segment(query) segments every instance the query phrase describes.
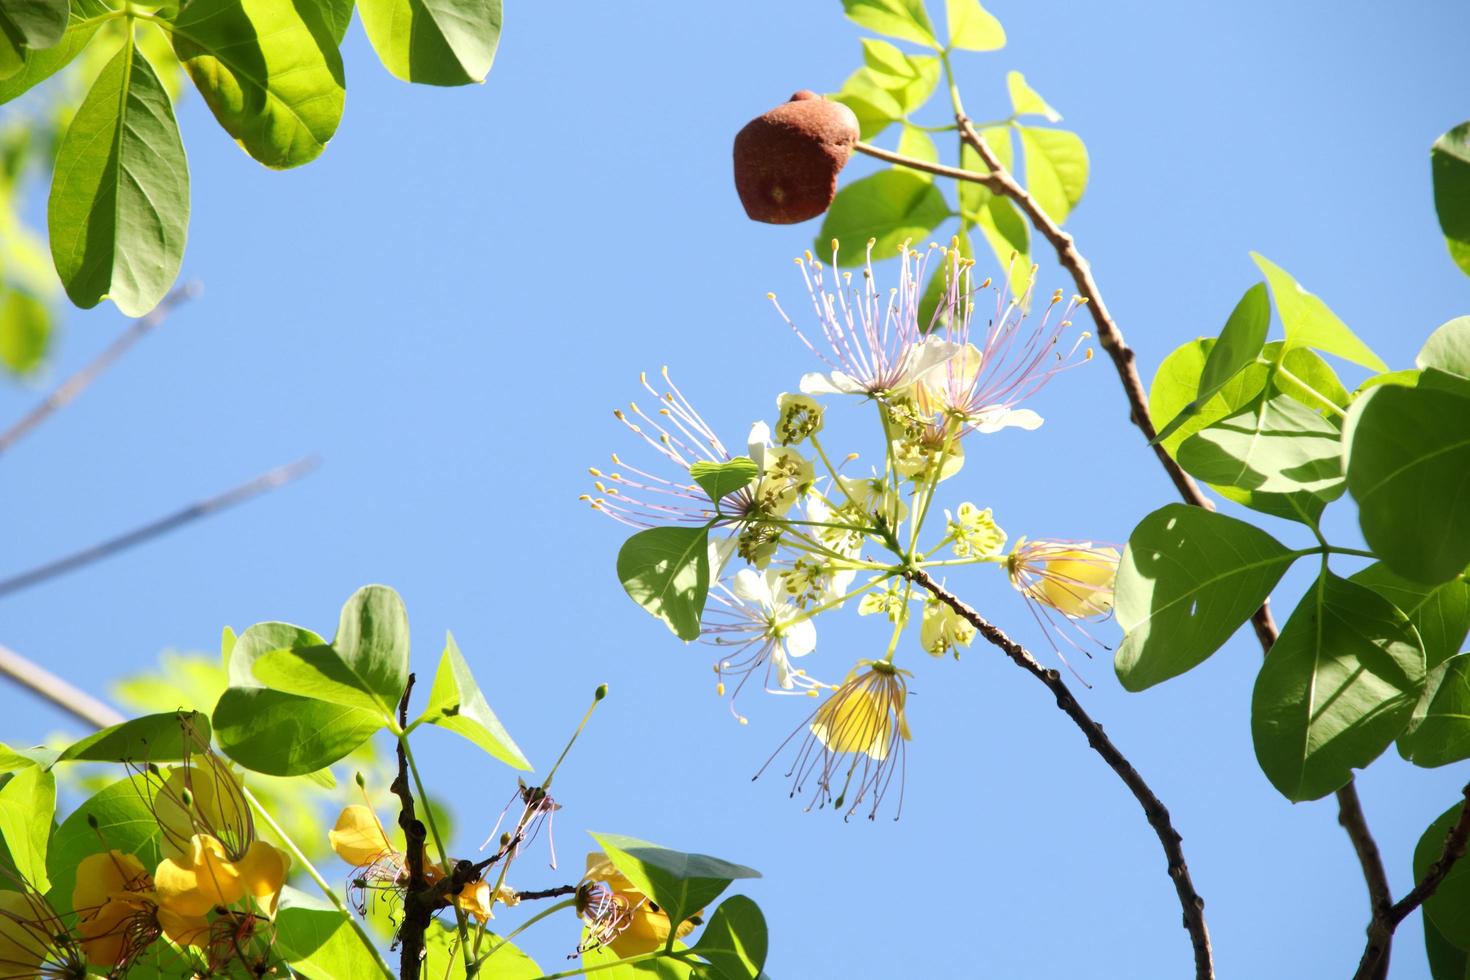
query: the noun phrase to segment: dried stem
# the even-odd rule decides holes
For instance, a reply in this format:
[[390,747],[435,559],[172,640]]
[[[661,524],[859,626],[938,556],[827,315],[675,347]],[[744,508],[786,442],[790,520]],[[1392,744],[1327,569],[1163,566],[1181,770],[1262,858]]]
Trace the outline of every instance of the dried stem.
[[1377,909],[1367,929],[1368,941],[1354,980],[1371,980],[1386,973],[1392,936],[1397,926],[1435,892],[1454,866],[1465,854],[1470,841],[1470,783],[1462,791],[1465,799],[1458,818],[1447,835],[1440,857],[1430,866],[1425,875],[1412,890],[1397,902]]
[[[432,920],[434,909],[424,901],[424,894],[429,888],[425,875],[424,854],[427,832],[425,826],[416,816],[415,805],[409,781],[407,756],[401,740],[397,744],[397,774],[389,789],[400,799],[399,825],[405,836],[407,865],[409,878],[404,898],[404,915],[400,935],[400,977],[404,980],[418,980],[425,951],[425,933]],[[415,678],[411,672],[397,710],[400,729],[406,729],[409,700]]]
[[0,435],[0,455],[56,412],[77,398],[103,373],[135,344],[165,320],[170,312],[181,303],[199,294],[200,288],[197,283],[188,283],[169,294],[152,312],[136,320],[99,355],[55,389],[29,412]]
[[319,465],[319,460],[312,455],[273,469],[222,493],[200,500],[157,520],[42,565],[0,580],[0,598],[105,558],[204,517],[214,514],[294,481],[309,473]]
[[922,569],[910,569],[904,576],[924,588],[974,626],[986,640],[1004,651],[1012,661],[1042,682],[1054,695],[1058,706],[1081,730],[1092,747],[1127,786],[1141,805],[1163,848],[1183,913],[1183,924],[1193,944],[1196,980],[1210,980],[1214,975],[1209,932],[1203,913],[1204,901],[1194,888],[1182,848],[1182,837],[1172,825],[1168,810],[1133,766],[1077,701],[1056,670],[1044,668],[1027,650],[957,597],[945,589]]

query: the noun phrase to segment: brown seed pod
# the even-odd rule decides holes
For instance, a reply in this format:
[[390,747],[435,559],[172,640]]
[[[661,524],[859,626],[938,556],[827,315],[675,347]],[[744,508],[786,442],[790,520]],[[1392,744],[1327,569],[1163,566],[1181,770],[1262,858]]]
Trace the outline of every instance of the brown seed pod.
[[858,119],[847,106],[827,100],[809,90],[795,92],[791,100],[752,120],[734,137],[734,178],[737,192],[750,219],[775,224],[797,223],[824,213],[836,194],[837,176],[850,157],[859,136]]

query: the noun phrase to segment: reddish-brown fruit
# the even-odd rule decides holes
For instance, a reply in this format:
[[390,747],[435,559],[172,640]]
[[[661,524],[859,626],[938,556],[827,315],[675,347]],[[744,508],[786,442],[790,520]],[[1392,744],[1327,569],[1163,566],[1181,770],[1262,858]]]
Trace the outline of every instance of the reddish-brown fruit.
[[810,90],[800,90],[787,102],[750,121],[734,138],[734,174],[736,190],[750,219],[779,225],[800,222],[824,213],[836,194],[838,172],[845,166],[859,137],[858,119],[848,107],[825,99]]

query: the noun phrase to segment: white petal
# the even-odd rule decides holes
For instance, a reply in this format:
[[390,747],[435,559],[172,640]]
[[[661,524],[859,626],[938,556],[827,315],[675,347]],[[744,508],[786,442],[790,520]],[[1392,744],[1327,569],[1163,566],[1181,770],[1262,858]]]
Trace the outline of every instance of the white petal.
[[1008,427],[1016,427],[1028,430],[1034,430],[1040,427],[1044,420],[1034,411],[1028,409],[1008,410],[998,406],[994,408],[983,410],[976,415],[974,425],[975,431],[985,434],[993,433]]
[[765,451],[770,442],[770,429],[764,421],[757,421],[752,426],[747,441],[749,457],[754,461],[758,468],[763,468]]
[[771,594],[764,578],[757,572],[748,568],[744,568],[736,573],[731,588],[732,592],[739,598],[747,602],[768,606],[771,601]]
[[950,342],[937,337],[929,337],[921,344],[910,350],[902,373],[903,379],[897,387],[902,387],[919,380],[925,375],[948,361],[964,350],[962,345]]
[[720,578],[726,565],[734,554],[738,546],[738,536],[733,535],[723,538],[710,538],[708,557],[710,568],[710,581],[714,582]]
[[830,518],[832,513],[825,500],[815,493],[811,493],[807,498],[806,509],[808,520],[819,523],[826,523]]
[[805,656],[814,650],[816,646],[816,631],[814,623],[810,618],[793,624],[786,628],[784,635],[786,652],[791,656],[796,657]]
[[857,573],[857,569],[848,569],[832,573],[830,581],[830,594],[832,598],[845,594],[849,589]]
[[789,690],[795,687],[792,680],[790,666],[785,654],[778,645],[771,653],[771,661],[776,671],[777,682],[782,689]]
[[841,371],[834,371],[829,374],[811,373],[803,375],[799,386],[802,393],[809,395],[848,394],[862,394],[866,391],[860,383]]

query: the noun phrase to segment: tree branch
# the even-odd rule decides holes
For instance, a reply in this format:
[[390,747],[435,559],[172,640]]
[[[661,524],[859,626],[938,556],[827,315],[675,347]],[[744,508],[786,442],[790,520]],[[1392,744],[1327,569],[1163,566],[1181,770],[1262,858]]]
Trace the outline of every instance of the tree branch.
[[1447,835],[1441,855],[1430,867],[1421,881],[1398,902],[1377,909],[1367,929],[1368,941],[1354,980],[1371,980],[1386,973],[1392,937],[1398,925],[1410,914],[1432,896],[1457,862],[1465,855],[1470,839],[1470,783],[1462,791],[1465,799],[1459,817]]
[[[401,944],[400,980],[418,980],[425,951],[425,933],[432,920],[433,910],[424,900],[424,893],[429,889],[424,870],[424,848],[427,832],[424,824],[416,818],[415,806],[409,782],[407,757],[401,740],[397,742],[397,774],[389,789],[400,799],[399,827],[404,831],[409,879],[404,897],[404,917],[399,939]],[[415,677],[411,672],[397,711],[400,728],[406,729],[408,724],[408,705]]]
[[854,144],[854,150],[884,161],[910,169],[958,180],[982,184],[996,193],[1004,193],[1002,181],[995,173],[985,174],[935,163],[893,152],[871,144],[860,141]]
[[[1078,293],[1086,302],[1100,343],[1113,362],[1130,406],[1130,419],[1151,443],[1155,455],[1182,498],[1189,504],[1214,511],[1214,505],[1160,443],[1152,443],[1158,432],[1149,412],[1147,392],[1137,368],[1135,353],[1128,345],[1103,300],[1090,266],[1068,232],[1063,231],[1006,168],[966,116],[957,112],[956,119],[962,139],[973,148],[991,171],[995,192],[1010,198],[1027,216],[1033,226],[1055,249],[1059,264],[1071,274]],[[1352,782],[1336,792],[1340,823],[1346,829],[1362,867],[1373,908],[1388,897],[1388,884],[1378,849],[1365,820]],[[1279,635],[1267,604],[1263,604],[1250,618],[1262,650],[1268,653]]]
[[145,316],[137,319],[100,354],[49,394],[29,412],[0,435],[0,454],[6,452],[15,443],[81,394],[103,373],[145,335],[163,322],[174,308],[183,302],[198,295],[201,289],[197,283],[187,283],[169,294],[155,309]]
[[98,729],[107,728],[125,721],[126,717],[112,707],[11,649],[0,644],[0,673],[81,721]]
[[0,580],[0,598],[100,560],[199,519],[236,505],[301,478],[319,466],[319,459],[309,456],[273,469],[222,493],[200,500],[157,520],[31,569]]
[[1054,695],[1058,706],[1081,730],[1092,747],[1123,781],[1141,805],[1163,848],[1183,913],[1183,923],[1194,947],[1196,980],[1209,980],[1214,976],[1209,932],[1203,913],[1204,901],[1194,888],[1182,849],[1182,837],[1172,825],[1168,810],[1133,766],[1077,701],[1056,670],[1044,668],[1027,650],[957,597],[945,589],[922,569],[909,569],[904,576],[924,588],[973,625],[987,640],[1007,654],[1011,660],[1042,682]]

